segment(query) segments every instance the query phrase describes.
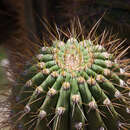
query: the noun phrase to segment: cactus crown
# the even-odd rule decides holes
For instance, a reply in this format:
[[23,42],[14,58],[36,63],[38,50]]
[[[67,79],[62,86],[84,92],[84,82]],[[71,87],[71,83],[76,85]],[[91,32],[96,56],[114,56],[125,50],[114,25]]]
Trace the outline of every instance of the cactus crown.
[[56,130],[79,130],[83,129],[98,130],[103,130],[107,129],[114,130],[122,128],[127,128],[127,120],[129,113],[129,108],[128,99],[129,88],[126,82],[125,83],[126,79],[124,75],[125,71],[121,68],[119,64],[115,62],[115,58],[114,55],[107,52],[103,45],[95,45],[92,40],[87,40],[79,41],[74,38],[70,38],[66,43],[58,40],[54,41],[52,47],[42,47],[40,50],[40,54],[33,58],[39,62],[35,64],[28,65],[25,71],[22,75],[23,79],[21,85],[19,84],[15,86],[16,102],[21,103],[14,110],[15,114],[22,115],[16,119],[21,124],[17,126],[24,129],[32,128],[30,129],[45,130],[51,129]]

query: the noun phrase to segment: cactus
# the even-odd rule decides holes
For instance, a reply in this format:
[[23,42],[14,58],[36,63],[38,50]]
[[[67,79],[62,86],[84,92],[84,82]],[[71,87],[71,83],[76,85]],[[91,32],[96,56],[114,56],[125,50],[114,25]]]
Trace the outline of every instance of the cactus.
[[126,66],[126,61],[125,64],[121,63],[117,60],[121,57],[118,54],[117,58],[115,53],[110,53],[110,48],[112,49],[113,44],[109,49],[106,49],[105,44],[98,44],[96,40],[94,41],[90,39],[84,40],[86,39],[78,40],[72,37],[65,42],[58,40],[54,40],[51,47],[47,46],[40,49],[39,54],[33,57],[31,62],[30,62],[25,66],[25,70],[19,77],[12,91],[13,95],[15,98],[12,102],[12,115],[11,119],[14,120],[14,127],[19,130],[23,129],[24,130],[28,129],[41,130],[86,130],[84,129],[93,130],[106,130],[129,129],[130,118],[129,113],[130,115],[129,96],[130,96],[129,87],[127,83],[129,73],[125,72],[124,65]]

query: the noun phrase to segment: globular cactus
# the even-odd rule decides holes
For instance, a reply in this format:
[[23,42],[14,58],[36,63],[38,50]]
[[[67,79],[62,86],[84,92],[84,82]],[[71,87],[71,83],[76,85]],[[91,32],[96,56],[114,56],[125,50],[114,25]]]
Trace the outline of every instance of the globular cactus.
[[49,47],[42,47],[38,55],[33,57],[32,61],[37,61],[36,63],[32,62],[25,67],[25,71],[20,75],[21,79],[18,79],[17,83],[12,92],[15,98],[13,106],[12,104],[12,120],[14,120],[17,129],[24,130],[28,129],[35,130],[82,130],[119,130],[123,129],[125,130],[129,129],[130,115],[129,97],[130,97],[129,87],[127,83],[128,77],[129,74],[125,72],[124,66],[117,60],[115,54],[109,53],[102,44],[98,44],[94,41],[90,39],[79,41],[72,37],[65,42],[59,40],[53,41],[53,46]]

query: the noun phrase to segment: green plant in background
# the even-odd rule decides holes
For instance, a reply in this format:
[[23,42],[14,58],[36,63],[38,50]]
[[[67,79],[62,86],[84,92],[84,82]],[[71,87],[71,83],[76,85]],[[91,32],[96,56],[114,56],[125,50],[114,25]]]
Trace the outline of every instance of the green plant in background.
[[[8,62],[6,54],[5,51],[5,49],[1,47],[0,48],[0,127],[3,123],[2,122],[8,119],[9,112],[8,111],[9,104],[7,99],[9,95],[9,84],[7,76],[7,74],[10,74],[7,72],[7,68],[6,68],[8,64],[9,60]],[[0,130],[8,130],[9,128],[7,127],[3,129]]]
[[[104,41],[104,32],[100,41],[94,40],[89,38],[80,40],[78,40],[72,37],[66,41],[57,40],[53,41],[53,45],[50,47],[42,47],[37,55],[32,58],[32,62],[27,63],[25,70],[19,77],[12,91],[13,96],[12,105],[12,119],[16,123],[12,124],[18,129],[22,129],[24,130],[28,129],[47,130],[51,129],[56,130],[86,130],[84,129],[93,130],[107,130],[129,129],[130,118],[129,113],[130,115],[129,96],[130,96],[129,87],[127,83],[129,73],[125,72],[127,65],[127,60],[122,60],[120,59],[124,52],[120,53],[117,57],[117,51],[121,44],[110,44],[116,41],[108,41],[107,43],[103,43]],[[109,49],[105,49],[107,44],[108,47],[109,45]]]
[[[1,46],[0,51],[0,90],[2,90],[3,89],[5,85],[7,85],[8,80],[7,82],[5,71],[3,67],[3,62],[5,61],[6,63],[7,58],[6,60],[7,57],[5,53],[5,51]],[[7,88],[6,86],[5,90]]]

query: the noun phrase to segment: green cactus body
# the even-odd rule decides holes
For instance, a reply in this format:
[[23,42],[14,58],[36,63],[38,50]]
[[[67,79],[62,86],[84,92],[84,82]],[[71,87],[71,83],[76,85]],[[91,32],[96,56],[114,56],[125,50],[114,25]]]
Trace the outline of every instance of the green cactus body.
[[[62,41],[55,41],[52,47],[43,47],[40,52],[35,58],[38,62],[37,64],[33,64],[26,68],[26,73],[21,77],[25,80],[22,81],[24,85],[16,86],[17,90],[16,96],[19,97],[18,103],[21,102],[21,107],[14,107],[13,109],[15,113],[20,112],[20,116],[16,119],[21,126],[17,125],[17,129],[19,127],[24,129],[47,130],[51,129],[55,130],[110,130],[127,129],[127,124],[130,120],[129,112],[130,113],[128,94],[129,92],[129,88],[126,82],[125,82],[122,70],[117,63],[114,62],[114,55],[107,53],[106,49],[101,45],[96,45],[90,40],[85,40],[78,42],[75,38],[71,38],[65,43]],[[127,95],[123,95],[124,91]],[[27,90],[31,93],[26,93]]]

